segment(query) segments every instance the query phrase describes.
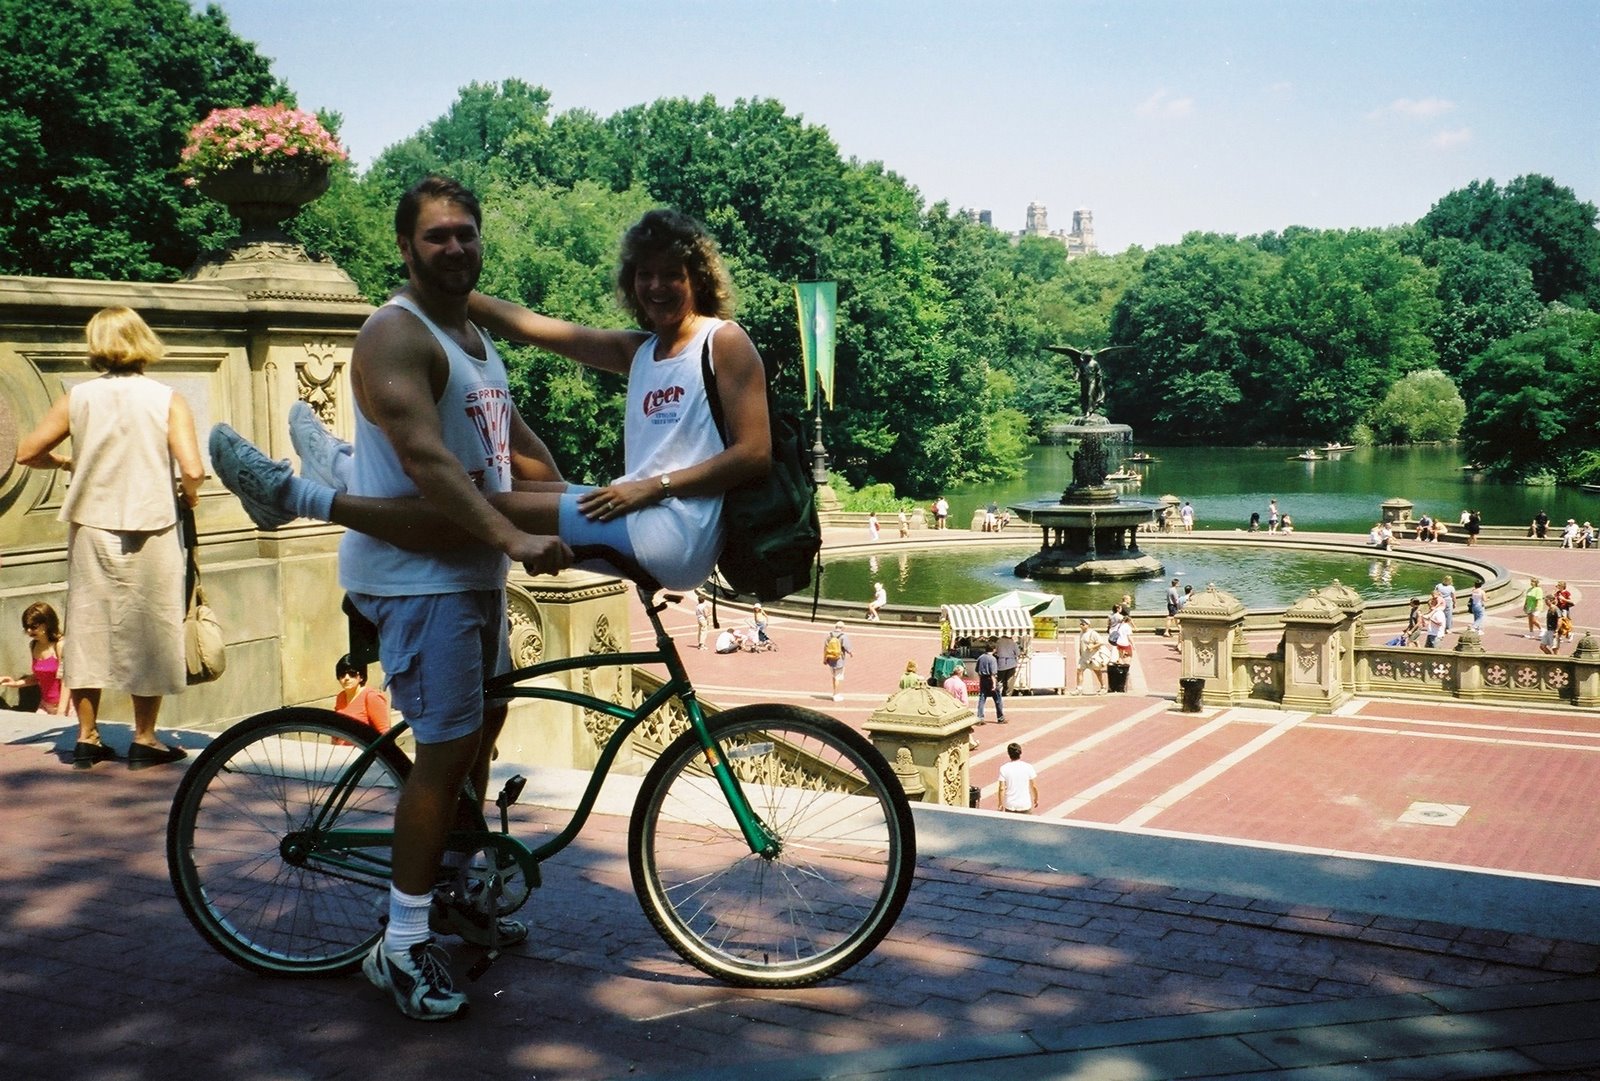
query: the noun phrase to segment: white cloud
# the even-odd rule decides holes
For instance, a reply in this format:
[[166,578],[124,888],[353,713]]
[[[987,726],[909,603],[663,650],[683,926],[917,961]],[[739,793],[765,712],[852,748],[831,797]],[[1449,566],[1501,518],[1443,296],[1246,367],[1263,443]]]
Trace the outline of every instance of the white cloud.
[[1136,108],[1136,113],[1141,116],[1145,116],[1172,119],[1185,117],[1193,113],[1194,101],[1192,97],[1172,97],[1167,90],[1163,89],[1155,92]]
[[1430,119],[1451,111],[1455,108],[1455,102],[1434,97],[1421,99],[1400,98],[1369,113],[1368,119],[1380,119],[1384,117],[1394,115],[1416,120]]
[[1471,127],[1462,127],[1456,129],[1446,130],[1438,132],[1430,139],[1430,145],[1437,149],[1446,150],[1455,148],[1470,143],[1474,137]]

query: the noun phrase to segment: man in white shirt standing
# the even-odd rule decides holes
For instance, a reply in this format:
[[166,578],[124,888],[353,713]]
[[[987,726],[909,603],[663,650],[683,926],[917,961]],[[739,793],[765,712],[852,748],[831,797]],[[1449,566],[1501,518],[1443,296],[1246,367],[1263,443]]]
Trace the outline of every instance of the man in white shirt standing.
[[1036,780],[1037,774],[1033,767],[1022,760],[1022,749],[1019,743],[1013,742],[1007,745],[1008,762],[1000,767],[998,793],[999,806],[1002,811],[1010,813],[1029,814],[1036,809],[1039,801]]

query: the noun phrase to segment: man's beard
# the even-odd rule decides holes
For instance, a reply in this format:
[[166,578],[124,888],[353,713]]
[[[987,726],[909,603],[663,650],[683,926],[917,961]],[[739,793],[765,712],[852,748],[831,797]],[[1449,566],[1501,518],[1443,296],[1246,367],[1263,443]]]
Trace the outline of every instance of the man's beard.
[[474,266],[462,266],[457,269],[441,271],[435,269],[432,264],[419,260],[413,260],[409,269],[413,283],[430,291],[449,296],[465,297],[474,290],[483,270],[481,260]]

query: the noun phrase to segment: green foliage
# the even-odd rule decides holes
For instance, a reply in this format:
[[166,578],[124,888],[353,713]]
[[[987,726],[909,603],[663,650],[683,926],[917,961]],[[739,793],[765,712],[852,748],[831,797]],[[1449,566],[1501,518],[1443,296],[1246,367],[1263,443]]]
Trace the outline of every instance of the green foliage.
[[1158,248],[1145,259],[1138,278],[1117,303],[1110,328],[1113,342],[1133,346],[1133,354],[1109,358],[1107,395],[1115,415],[1156,438],[1221,438],[1285,442],[1341,436],[1361,420],[1395,379],[1436,362],[1429,330],[1437,319],[1433,275],[1388,232],[1294,229],[1256,241],[1194,233],[1177,246]]
[[1600,400],[1593,391],[1600,380],[1600,314],[1557,307],[1548,312],[1543,325],[1498,342],[1468,364],[1463,380],[1463,393],[1469,407],[1462,440],[1468,456],[1498,476],[1524,478],[1543,473],[1565,476],[1595,445],[1595,433],[1600,422]]
[[1597,208],[1591,203],[1579,201],[1571,190],[1542,175],[1530,174],[1515,178],[1502,189],[1492,180],[1472,183],[1445,196],[1418,222],[1418,230],[1427,237],[1452,237],[1507,255],[1529,270],[1541,301],[1600,307],[1600,232],[1596,228]]
[[56,0],[52,3],[0,0],[0,273],[146,281],[174,279],[209,242],[233,231],[224,212],[183,186],[174,172],[189,129],[216,107],[293,100],[252,45],[234,35],[221,11],[213,6],[197,14],[185,0]]
[[1370,441],[1382,443],[1399,443],[1453,440],[1459,433],[1466,414],[1466,406],[1453,381],[1443,371],[1432,369],[1410,373],[1397,382],[1367,416],[1365,426],[1370,431]]
[[1494,342],[1535,325],[1542,310],[1529,270],[1510,256],[1450,237],[1427,242],[1422,253],[1423,262],[1437,271],[1439,314],[1431,332],[1442,370],[1458,377],[1470,360]]

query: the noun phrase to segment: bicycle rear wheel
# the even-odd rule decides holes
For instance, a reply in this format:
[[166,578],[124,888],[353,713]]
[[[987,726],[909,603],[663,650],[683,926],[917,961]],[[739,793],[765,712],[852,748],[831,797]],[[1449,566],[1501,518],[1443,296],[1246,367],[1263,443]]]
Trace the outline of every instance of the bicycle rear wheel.
[[630,867],[636,892],[651,923],[680,956],[707,973],[736,986],[802,987],[843,971],[867,955],[890,930],[901,910],[915,874],[915,830],[903,788],[879,753],[858,733],[826,715],[792,706],[762,705],[734,709],[708,720],[710,732],[727,755],[741,787],[757,815],[781,841],[781,850],[770,858],[752,853],[692,731],[670,745],[643,782],[630,825]]
[[[318,845],[313,827],[362,751],[380,738],[374,730],[331,711],[290,707],[257,715],[229,728],[198,756],[177,788],[166,832],[169,873],[183,911],[202,936],[231,961],[255,972],[272,975],[335,974],[353,970],[381,932],[380,918],[388,908],[390,850],[388,845],[334,850]],[[327,812],[320,828],[391,830],[399,789],[410,768],[410,761],[392,742],[384,744],[350,786],[337,812]]]

